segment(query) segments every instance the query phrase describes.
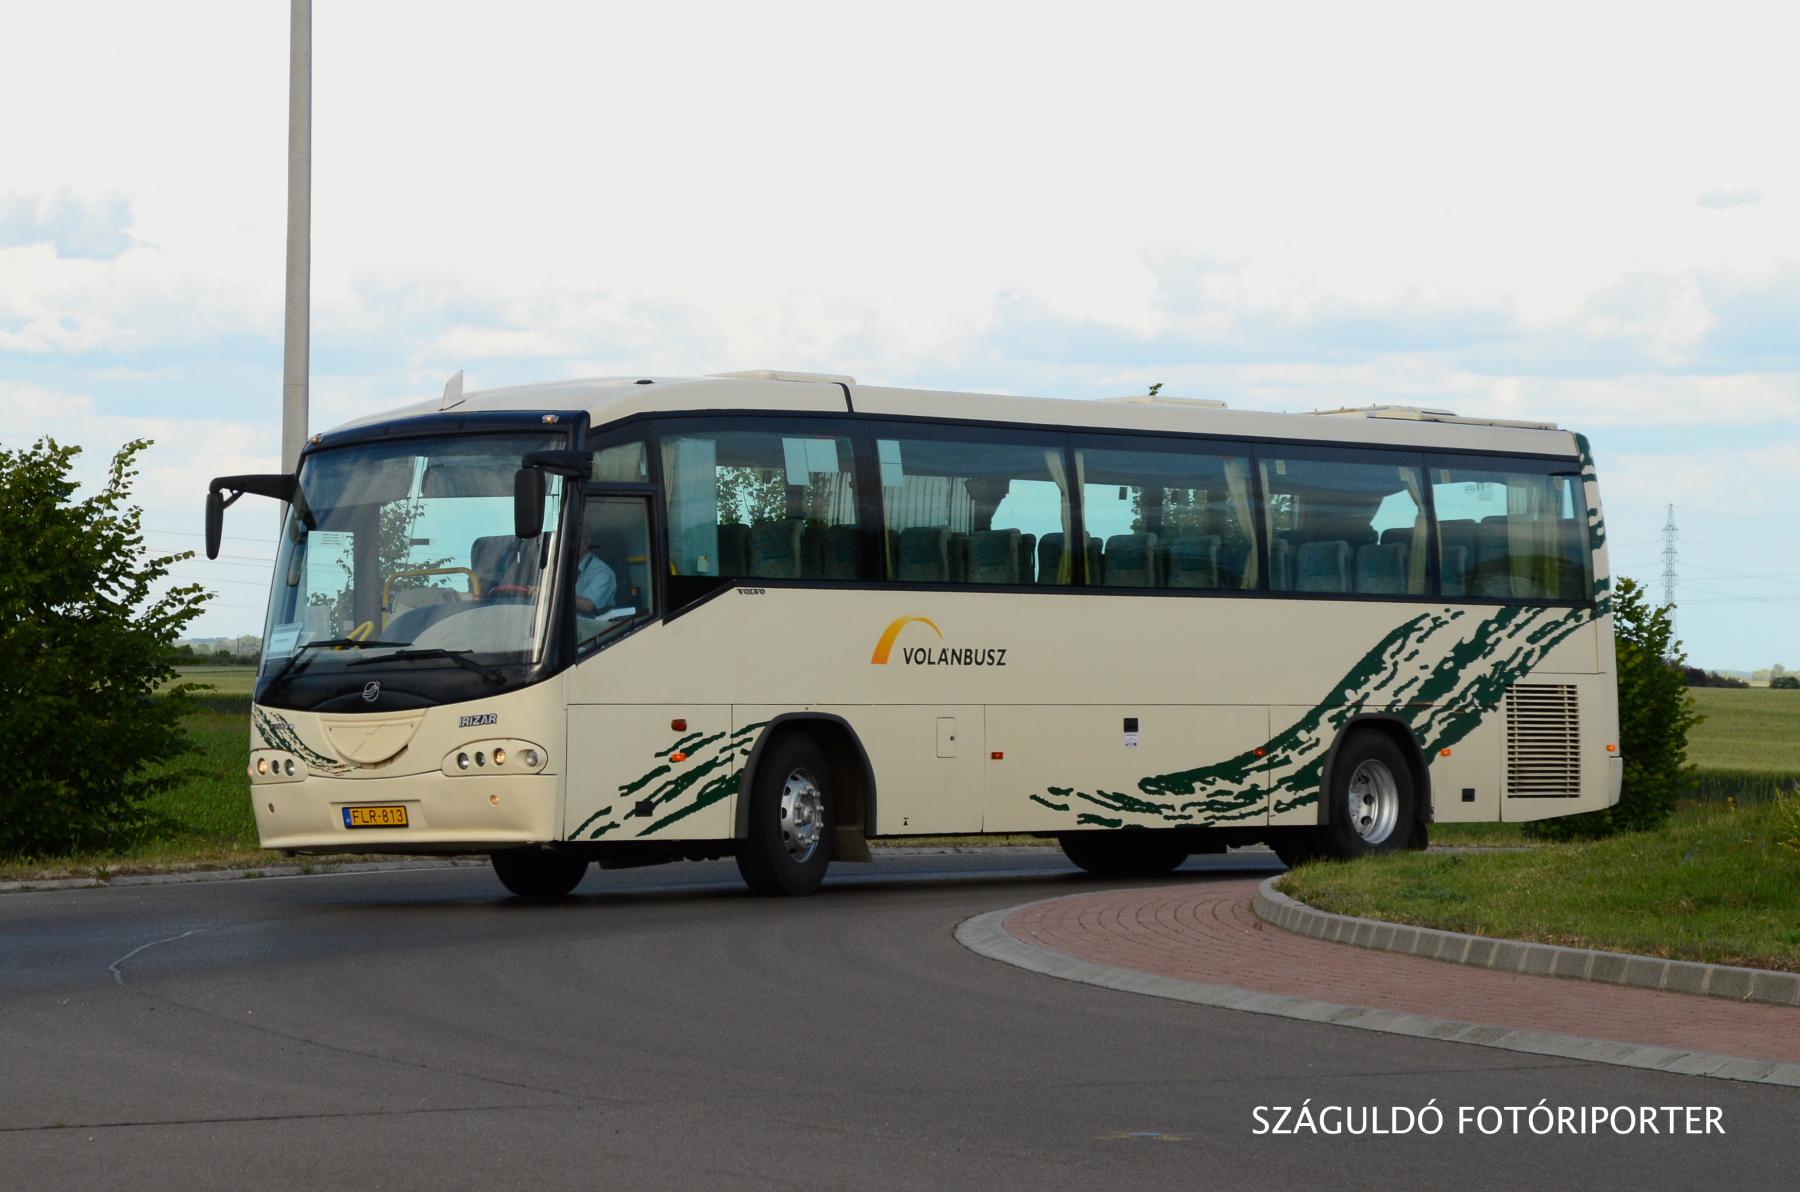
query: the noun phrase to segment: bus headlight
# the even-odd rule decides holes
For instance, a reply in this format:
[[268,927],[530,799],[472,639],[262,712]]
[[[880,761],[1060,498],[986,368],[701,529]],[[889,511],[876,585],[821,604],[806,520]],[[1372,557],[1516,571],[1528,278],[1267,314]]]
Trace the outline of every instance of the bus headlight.
[[444,755],[441,771],[448,776],[474,776],[492,771],[496,777],[542,773],[550,761],[547,749],[532,742],[514,739],[471,741]]
[[253,750],[248,772],[253,783],[296,782],[304,780],[307,776],[306,765],[290,753],[280,750]]

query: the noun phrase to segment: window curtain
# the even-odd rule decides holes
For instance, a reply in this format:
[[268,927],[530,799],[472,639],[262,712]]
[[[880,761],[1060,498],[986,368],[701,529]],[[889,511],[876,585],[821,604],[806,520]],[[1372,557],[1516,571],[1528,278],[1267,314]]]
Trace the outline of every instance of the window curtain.
[[1249,542],[1250,548],[1243,570],[1240,588],[1247,591],[1258,587],[1258,553],[1255,546],[1256,536],[1253,507],[1249,487],[1249,460],[1241,458],[1226,458],[1222,460],[1230,503],[1234,516]]
[[[1070,489],[1062,451],[1058,449],[1045,449],[1044,455],[1046,466],[1061,495],[1061,521],[1064,547],[1058,565],[1057,585],[1072,585],[1073,567],[1073,551],[1083,545],[1076,542],[1074,537]],[[1081,452],[1076,452],[1077,466],[1081,468]]]
[[1515,598],[1544,598],[1557,596],[1560,585],[1554,572],[1555,562],[1554,539],[1559,511],[1554,478],[1541,475],[1507,474],[1508,536],[1512,594]]
[[1400,466],[1398,471],[1409,495],[1416,505],[1416,516],[1409,550],[1406,589],[1409,594],[1423,594],[1427,592],[1428,530],[1421,474],[1416,467]]

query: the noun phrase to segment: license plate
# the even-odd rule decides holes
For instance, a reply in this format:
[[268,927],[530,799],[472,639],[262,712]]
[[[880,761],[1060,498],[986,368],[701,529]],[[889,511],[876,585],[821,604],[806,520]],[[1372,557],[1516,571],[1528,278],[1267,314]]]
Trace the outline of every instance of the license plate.
[[370,807],[344,807],[343,812],[344,827],[352,829],[365,828],[392,828],[409,826],[406,806],[374,806]]

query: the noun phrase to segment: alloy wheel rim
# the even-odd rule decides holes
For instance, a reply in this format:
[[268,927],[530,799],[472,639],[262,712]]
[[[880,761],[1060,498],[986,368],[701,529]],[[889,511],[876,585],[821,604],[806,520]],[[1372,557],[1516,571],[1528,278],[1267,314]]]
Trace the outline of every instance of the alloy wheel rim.
[[790,858],[797,863],[806,863],[818,849],[822,834],[824,815],[824,804],[822,792],[810,772],[803,768],[792,771],[784,784],[779,805],[779,825],[784,846]]
[[1382,761],[1371,759],[1362,762],[1353,773],[1349,785],[1349,811],[1356,831],[1365,843],[1373,845],[1384,843],[1393,833],[1398,822],[1400,802],[1397,783],[1392,772]]

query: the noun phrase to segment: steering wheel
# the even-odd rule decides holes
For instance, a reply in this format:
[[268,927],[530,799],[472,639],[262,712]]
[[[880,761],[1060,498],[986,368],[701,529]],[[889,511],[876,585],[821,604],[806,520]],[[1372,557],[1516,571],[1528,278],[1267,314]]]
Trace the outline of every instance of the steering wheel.
[[503,596],[514,596],[526,598],[532,597],[535,592],[535,586],[511,585],[496,585],[489,588],[485,594],[485,598],[490,600]]

